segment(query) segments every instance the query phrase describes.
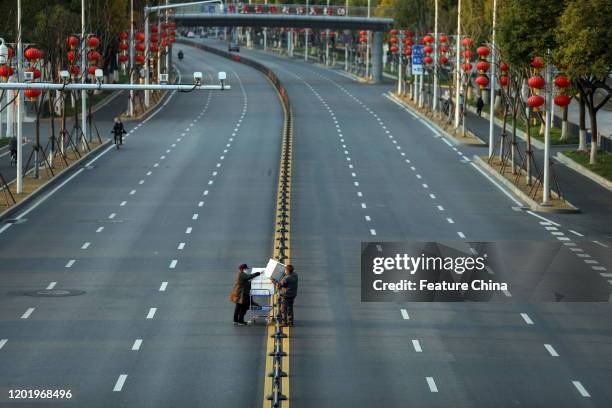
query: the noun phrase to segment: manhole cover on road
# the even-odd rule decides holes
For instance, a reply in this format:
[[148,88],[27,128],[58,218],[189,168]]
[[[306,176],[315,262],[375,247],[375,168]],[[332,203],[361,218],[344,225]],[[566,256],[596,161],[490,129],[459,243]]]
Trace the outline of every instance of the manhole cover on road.
[[76,296],[81,295],[87,293],[81,290],[63,289],[44,289],[40,290],[28,291],[22,293],[27,296],[42,297],[61,297]]

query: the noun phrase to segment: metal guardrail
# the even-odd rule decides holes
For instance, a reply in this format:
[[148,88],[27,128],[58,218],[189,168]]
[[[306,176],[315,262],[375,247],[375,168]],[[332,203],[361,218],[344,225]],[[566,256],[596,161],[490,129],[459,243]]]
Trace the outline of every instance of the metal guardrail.
[[[186,44],[223,57],[249,66],[263,73],[270,81],[278,93],[284,112],[284,124],[282,133],[280,165],[277,193],[273,257],[281,263],[288,264],[290,259],[291,184],[292,168],[293,118],[291,103],[286,89],[273,71],[264,65],[247,57],[244,57],[193,41],[178,39],[177,43]],[[265,399],[270,402],[270,406],[274,408],[282,408],[282,401],[289,399],[283,392],[283,379],[288,377],[287,372],[283,370],[283,359],[288,359],[288,353],[283,350],[283,340],[289,337],[284,332],[281,323],[280,303],[277,295],[275,295],[272,320],[274,321],[274,331],[270,336],[273,340],[273,348],[266,353],[272,360],[272,369],[265,375],[271,379],[271,389],[269,394],[265,395]]]

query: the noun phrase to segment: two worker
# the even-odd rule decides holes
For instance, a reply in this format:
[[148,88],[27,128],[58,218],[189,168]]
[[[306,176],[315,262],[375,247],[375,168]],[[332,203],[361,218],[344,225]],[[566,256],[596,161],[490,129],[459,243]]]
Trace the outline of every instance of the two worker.
[[[230,300],[235,303],[234,318],[234,325],[246,325],[244,317],[249,309],[251,302],[250,296],[251,286],[251,280],[261,274],[260,272],[248,274],[249,267],[245,264],[241,264],[233,287],[230,296]],[[294,322],[293,304],[298,291],[298,277],[292,265],[286,265],[284,274],[277,284],[281,308],[281,324],[284,326],[293,326]]]

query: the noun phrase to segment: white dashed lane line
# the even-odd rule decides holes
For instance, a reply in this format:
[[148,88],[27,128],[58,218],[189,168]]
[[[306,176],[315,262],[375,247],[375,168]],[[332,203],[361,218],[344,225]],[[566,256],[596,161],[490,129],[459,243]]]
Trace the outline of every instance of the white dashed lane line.
[[162,292],[166,291],[168,284],[168,283],[169,282],[165,281],[163,282],[162,282],[158,291],[161,292]]
[[153,319],[156,313],[157,309],[158,308],[152,307],[151,307],[148,312],[146,319]]
[[46,290],[50,290],[54,289],[57,284],[57,282],[53,281],[54,282],[50,282],[48,286],[47,285]]
[[169,267],[171,269],[175,269],[178,262],[176,259],[175,259],[170,262]]
[[113,392],[121,392],[127,378],[127,374],[120,374],[118,378],[113,389]]
[[108,218],[110,219],[114,219],[116,215],[116,213],[111,213]]
[[520,313],[521,316],[527,325],[533,325],[534,323],[527,313]]
[[5,346],[8,341],[8,339],[0,339],[0,350]]
[[21,319],[28,319],[35,310],[35,308],[29,308],[22,314]]
[[71,260],[69,260],[65,266],[65,268],[71,268],[74,264],[77,261],[73,259]]
[[136,339],[131,349],[132,351],[136,351],[140,350],[143,340],[141,339]]
[[426,377],[426,380],[429,388],[432,393],[437,393],[438,391],[438,390],[437,386],[433,377]]
[[401,314],[403,319],[405,320],[409,320],[410,318],[408,313],[406,309],[400,309]]
[[100,228],[99,226],[96,230],[96,233],[99,233],[103,231],[104,229],[104,228],[102,225]]
[[555,349],[554,349],[552,345],[548,344],[544,344],[544,346],[549,353],[552,357],[559,357],[559,355]]
[[582,397],[589,398],[591,397],[589,393],[581,383],[580,381],[573,380],[572,383],[578,391]]
[[89,248],[89,247],[91,243],[90,242],[86,242],[82,245],[81,249],[85,249]]
[[412,342],[415,352],[422,352],[422,349],[419,340],[413,339]]

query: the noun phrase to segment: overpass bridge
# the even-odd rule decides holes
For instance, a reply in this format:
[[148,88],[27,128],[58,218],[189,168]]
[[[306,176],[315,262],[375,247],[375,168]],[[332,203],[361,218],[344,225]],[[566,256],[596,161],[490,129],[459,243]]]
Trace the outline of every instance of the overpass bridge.
[[177,24],[185,26],[234,27],[276,27],[342,30],[346,29],[355,30],[373,30],[372,51],[371,59],[373,80],[376,84],[382,80],[382,56],[383,32],[391,28],[394,20],[390,18],[366,17],[355,17],[331,15],[278,14],[266,13],[221,13],[199,12],[182,12],[178,9],[175,15],[175,20]]

